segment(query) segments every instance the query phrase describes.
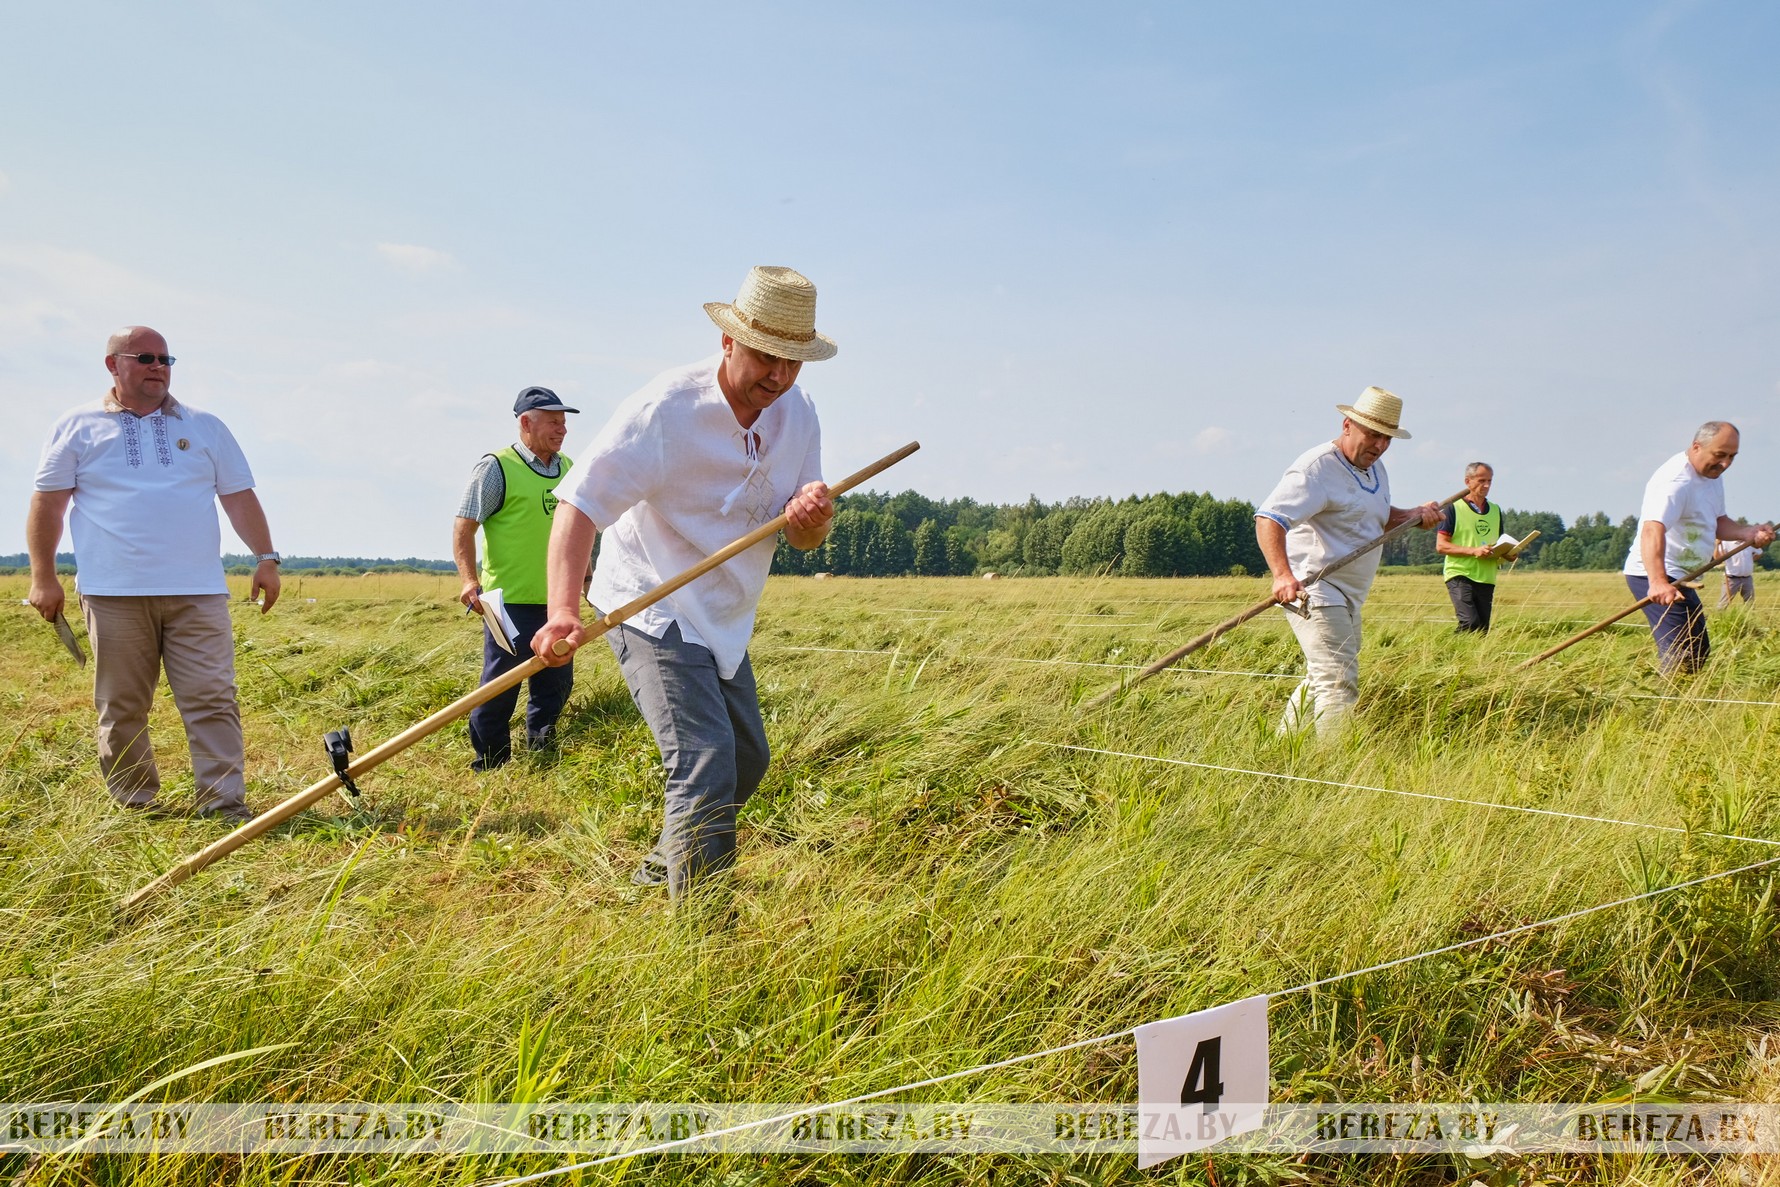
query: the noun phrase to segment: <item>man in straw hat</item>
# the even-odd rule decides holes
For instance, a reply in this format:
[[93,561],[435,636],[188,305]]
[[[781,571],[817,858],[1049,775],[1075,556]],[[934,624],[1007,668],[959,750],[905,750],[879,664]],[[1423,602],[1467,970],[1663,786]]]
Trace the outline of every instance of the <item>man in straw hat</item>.
[[1737,457],[1741,437],[1734,424],[1711,420],[1700,426],[1688,448],[1665,461],[1647,482],[1641,507],[1639,530],[1623,567],[1627,583],[1635,599],[1653,599],[1643,610],[1652,628],[1664,673],[1691,673],[1703,665],[1711,649],[1700,598],[1694,589],[1678,584],[1685,573],[1706,563],[1713,553],[1715,540],[1752,543],[1759,548],[1771,543],[1775,535],[1771,524],[1744,525],[1726,515],[1722,476]]
[[1391,505],[1388,477],[1380,460],[1393,439],[1411,437],[1400,425],[1402,402],[1397,395],[1375,386],[1366,388],[1354,405],[1336,405],[1344,417],[1338,437],[1304,452],[1290,466],[1256,513],[1257,541],[1272,573],[1274,598],[1284,605],[1308,597],[1307,617],[1287,616],[1307,661],[1307,676],[1290,697],[1280,729],[1285,733],[1310,725],[1319,730],[1338,727],[1357,700],[1361,608],[1376,574],[1380,553],[1376,549],[1306,588],[1298,578],[1371,541],[1390,528],[1416,518],[1425,530],[1438,524],[1441,511],[1432,503],[1405,510]]
[[[835,510],[820,469],[820,430],[814,404],[796,382],[802,363],[833,357],[836,344],[815,330],[816,287],[789,267],[754,267],[733,303],[707,303],[704,310],[722,331],[720,354],[658,376],[623,402],[596,438],[560,495],[549,551],[548,620],[532,641],[535,653],[554,666],[568,661],[551,653],[558,639],[578,647],[584,640],[580,617],[581,570],[597,532],[603,534],[588,600],[603,610],[624,605],[785,511],[788,543],[806,551],[824,542]],[[769,539],[606,633],[634,700],[654,734],[667,773],[664,824],[657,844],[633,877],[640,884],[663,884],[677,900],[702,876],[721,871],[735,862],[737,812],[763,778],[770,758],[747,647],[775,547]]]

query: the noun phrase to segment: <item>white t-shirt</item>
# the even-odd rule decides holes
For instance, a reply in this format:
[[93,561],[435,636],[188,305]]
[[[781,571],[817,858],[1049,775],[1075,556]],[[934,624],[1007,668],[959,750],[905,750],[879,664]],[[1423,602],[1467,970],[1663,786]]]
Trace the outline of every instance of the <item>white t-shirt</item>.
[[1669,576],[1678,577],[1711,560],[1719,518],[1726,514],[1722,480],[1699,475],[1683,450],[1664,462],[1654,473],[1645,487],[1640,513],[1639,534],[1634,537],[1623,571],[1627,575],[1648,576],[1642,556],[1641,538],[1644,522],[1659,521],[1665,526],[1665,567]]
[[[581,457],[557,495],[586,514],[603,534],[588,600],[605,612],[628,603],[780,514],[798,488],[820,479],[820,431],[813,402],[794,384],[762,412],[750,430],[742,429],[717,382],[718,356],[664,373],[625,400]],[[710,648],[725,679],[733,677],[744,657],[776,543],[767,539],[628,620],[628,624],[659,639],[676,620],[685,639]]]
[[[1749,577],[1753,576],[1755,558],[1761,553],[1761,549],[1749,547],[1727,557],[1723,564],[1723,574],[1730,577]],[[1742,541],[1719,541],[1719,548],[1726,552],[1741,545]]]
[[[1390,512],[1389,480],[1381,461],[1364,471],[1356,469],[1331,441],[1302,453],[1289,467],[1257,511],[1257,516],[1272,519],[1287,530],[1287,562],[1301,581],[1335,558],[1374,540],[1385,530]],[[1381,550],[1373,550],[1308,588],[1309,600],[1312,606],[1342,605],[1359,606],[1364,602],[1379,566]]]
[[135,596],[226,593],[216,498],[252,488],[254,481],[246,459],[229,430],[216,416],[171,401],[145,418],[101,403],[80,407],[62,416],[51,429],[33,484],[38,491],[73,491],[69,521],[77,563],[77,586],[84,595]]

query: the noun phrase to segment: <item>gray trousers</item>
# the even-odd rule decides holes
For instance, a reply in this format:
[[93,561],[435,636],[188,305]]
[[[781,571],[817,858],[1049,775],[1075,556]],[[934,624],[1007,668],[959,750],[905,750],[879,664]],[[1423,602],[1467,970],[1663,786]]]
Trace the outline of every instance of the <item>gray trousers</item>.
[[729,868],[736,858],[736,814],[763,779],[770,757],[750,662],[745,656],[733,679],[721,679],[714,655],[705,647],[685,642],[677,622],[659,640],[623,624],[606,634],[637,707],[653,733],[666,771],[664,825],[656,846],[638,880],[651,881],[653,871],[663,869],[670,896],[678,898],[701,876]]
[[1320,733],[1338,731],[1358,700],[1359,650],[1361,639],[1361,611],[1359,607],[1342,604],[1309,608],[1308,620],[1288,613],[1286,617],[1306,658],[1307,676],[1293,692],[1279,726],[1280,733],[1293,732],[1310,725]]
[[1721,596],[1718,602],[1718,609],[1726,609],[1736,596],[1740,596],[1743,601],[1753,603],[1754,597],[1754,587],[1753,576],[1734,576],[1726,574],[1723,579],[1723,586]]
[[237,701],[232,631],[227,594],[163,596],[82,596],[81,603],[93,650],[100,767],[112,796],[121,803],[142,806],[154,803],[161,785],[147,727],[155,686],[163,668],[185,728],[196,787],[197,808],[208,811],[244,804],[244,742]]

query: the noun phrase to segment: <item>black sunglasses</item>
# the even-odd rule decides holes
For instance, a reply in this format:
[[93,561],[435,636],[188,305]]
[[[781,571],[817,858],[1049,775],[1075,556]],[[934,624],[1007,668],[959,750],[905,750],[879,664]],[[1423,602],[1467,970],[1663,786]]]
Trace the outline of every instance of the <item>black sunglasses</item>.
[[150,365],[157,363],[171,367],[176,361],[175,357],[170,355],[149,353],[119,353],[116,357],[132,359],[143,365]]

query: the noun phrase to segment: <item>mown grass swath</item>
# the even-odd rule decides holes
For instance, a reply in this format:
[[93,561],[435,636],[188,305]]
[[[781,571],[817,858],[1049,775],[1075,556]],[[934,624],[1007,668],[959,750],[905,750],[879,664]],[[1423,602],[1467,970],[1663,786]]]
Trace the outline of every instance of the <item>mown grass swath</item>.
[[[1116,711],[1080,719],[1069,706],[1107,681],[1106,664],[1139,664],[1261,596],[1260,579],[773,581],[753,651],[776,761],[745,821],[731,927],[707,930],[626,882],[659,825],[657,755],[608,657],[591,648],[579,668],[561,755],[475,776],[458,730],[422,741],[366,778],[367,814],[336,797],[187,887],[133,927],[115,926],[112,905],[132,887],[216,835],[213,824],[129,818],[109,807],[95,769],[88,687],[9,579],[0,689],[0,1098],[118,1100],[173,1072],[164,1100],[816,1101],[842,1097],[1321,977],[1747,862],[1768,851],[1703,832],[1780,837],[1773,587],[1761,583],[1755,610],[1715,615],[1713,665],[1690,682],[1662,681],[1646,630],[1627,624],[1521,677],[1511,667],[1625,602],[1616,576],[1521,574],[1504,583],[1492,635],[1456,637],[1438,579],[1384,576],[1368,608],[1361,715],[1337,745],[1273,735],[1291,680],[1173,670],[1133,691]],[[1779,1064],[1774,879],[1754,874],[1283,1000],[1273,1014],[1276,1100],[1606,1100],[1640,1091],[1772,1100]],[[358,738],[385,737],[474,685],[480,641],[447,576],[293,579],[274,614],[236,616],[253,803],[267,804],[325,772],[320,733],[346,723]],[[587,1177],[675,1182],[1148,1182],[1123,1155],[1075,1163],[1007,1157],[792,1158],[680,1156]],[[1706,1183],[1739,1167],[1659,1160],[1596,1163],[1555,1157],[1513,1167],[1411,1158],[1187,1160],[1164,1169],[1165,1181],[1399,1183],[1518,1181]],[[542,1168],[549,1161],[80,1156],[37,1165],[32,1182],[458,1183]],[[944,1086],[929,1099],[1117,1101],[1135,1096],[1133,1053],[1117,1043]],[[1058,750],[1057,742],[1684,827],[1680,834],[1511,814]],[[1300,662],[1286,625],[1267,616],[1194,658],[1198,668],[1292,674]],[[154,718],[171,799],[181,794],[177,722],[164,696]]]

